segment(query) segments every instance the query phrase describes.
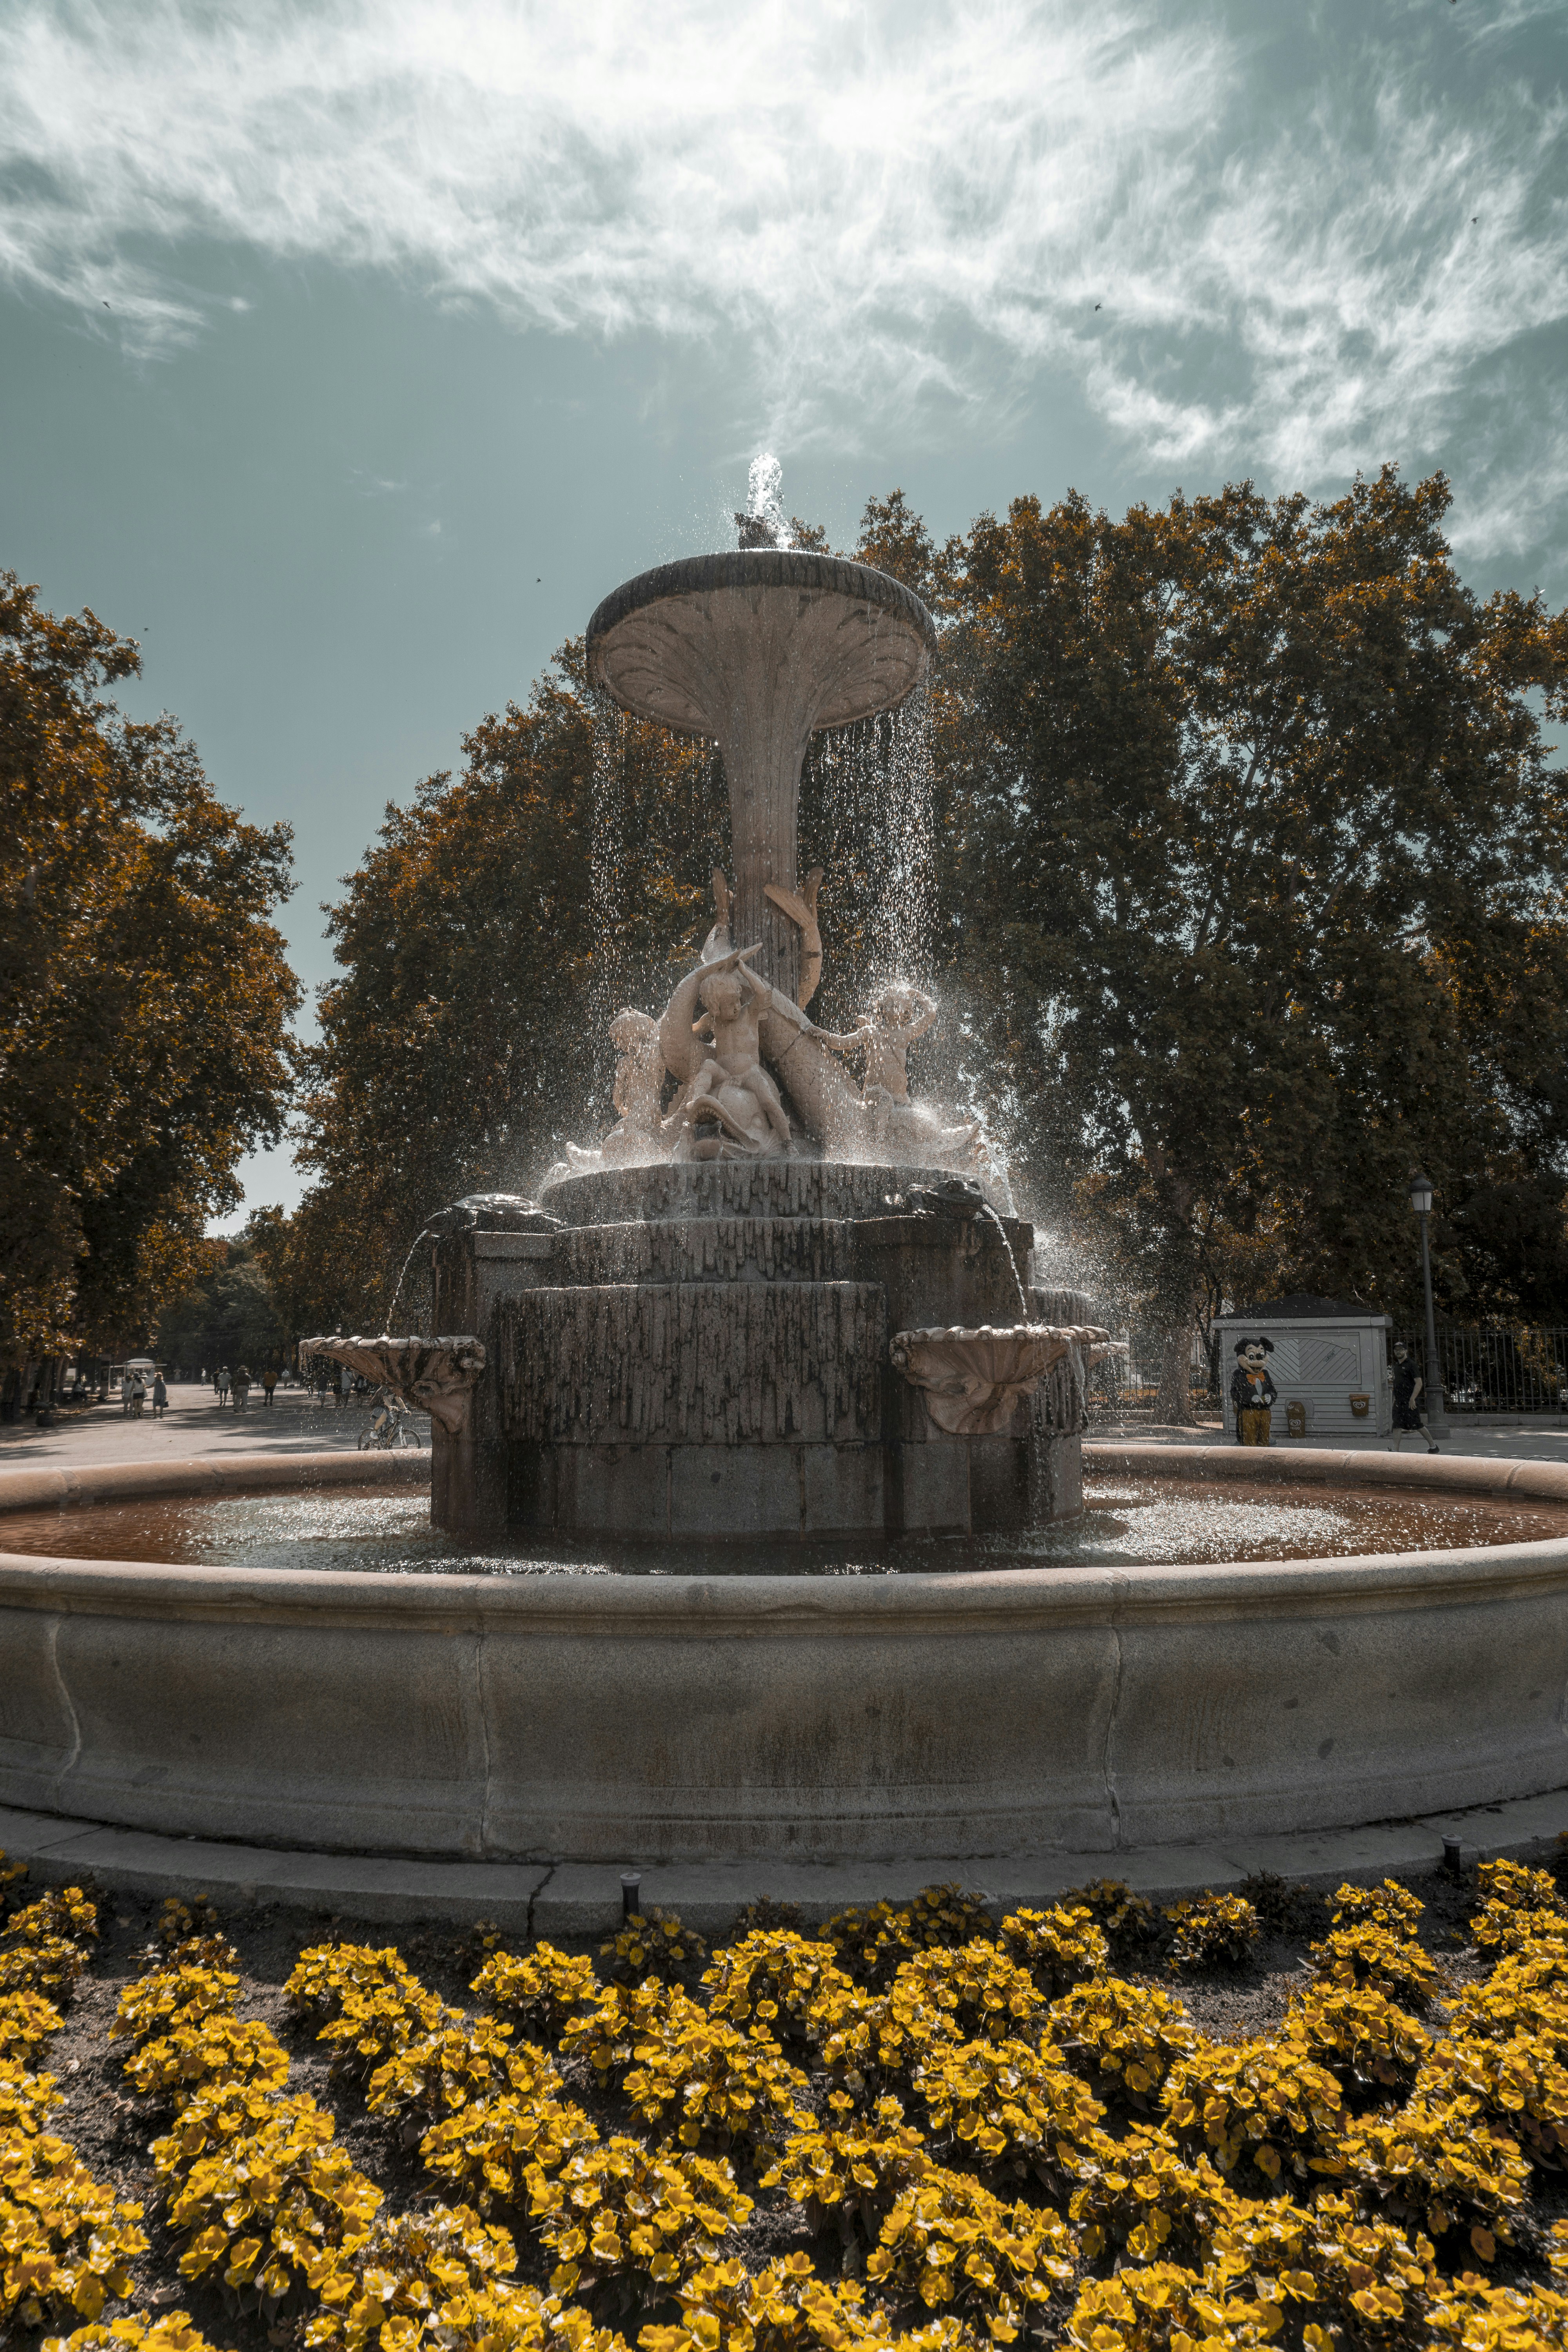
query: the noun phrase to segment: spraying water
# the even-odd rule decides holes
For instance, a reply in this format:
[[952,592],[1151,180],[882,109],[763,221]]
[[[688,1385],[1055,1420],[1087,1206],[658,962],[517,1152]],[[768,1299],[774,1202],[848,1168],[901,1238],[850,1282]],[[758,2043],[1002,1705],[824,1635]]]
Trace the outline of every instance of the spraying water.
[[1026,1325],[1032,1320],[1026,1291],[1018,1273],[1017,1265],[1003,1222],[989,1202],[982,1201],[981,1213],[995,1226],[1007,1264],[1013,1278],[1019,1303],[1021,1319]]
[[751,462],[748,478],[748,503],[746,512],[735,514],[742,549],[786,549],[792,544],[782,500],[782,467],[772,453],[762,453]]
[[[411,1244],[404,1261],[385,1318],[385,1330],[391,1334],[394,1318],[405,1276],[414,1255],[422,1242],[429,1238],[429,1228],[426,1224],[419,1232]],[[406,1336],[426,1336],[416,1333]]]

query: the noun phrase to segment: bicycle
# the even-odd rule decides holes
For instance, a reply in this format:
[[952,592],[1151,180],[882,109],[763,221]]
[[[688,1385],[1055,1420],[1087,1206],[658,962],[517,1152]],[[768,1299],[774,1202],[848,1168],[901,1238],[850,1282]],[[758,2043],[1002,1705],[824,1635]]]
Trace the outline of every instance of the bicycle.
[[405,1427],[398,1401],[384,1396],[366,1427],[361,1431],[356,1442],[356,1450],[390,1450],[401,1444],[417,1449],[420,1442],[416,1433]]

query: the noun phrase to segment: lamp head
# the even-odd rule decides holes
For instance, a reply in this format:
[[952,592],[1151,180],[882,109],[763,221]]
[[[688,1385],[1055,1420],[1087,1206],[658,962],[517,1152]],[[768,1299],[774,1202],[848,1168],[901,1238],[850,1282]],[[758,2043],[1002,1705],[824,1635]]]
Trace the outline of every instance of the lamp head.
[[1415,1213],[1423,1216],[1429,1213],[1433,1204],[1434,1188],[1431,1178],[1419,1171],[1411,1178],[1409,1188],[1410,1203]]

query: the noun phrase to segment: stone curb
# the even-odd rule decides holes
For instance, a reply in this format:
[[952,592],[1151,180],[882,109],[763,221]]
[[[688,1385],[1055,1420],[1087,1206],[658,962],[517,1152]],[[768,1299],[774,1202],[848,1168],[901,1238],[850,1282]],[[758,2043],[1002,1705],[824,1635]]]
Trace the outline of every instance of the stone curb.
[[160,1461],[0,1469],[0,1514],[71,1508],[169,1494],[202,1498],[230,1493],[320,1486],[429,1483],[432,1459],[428,1450],[351,1452],[342,1449],[281,1454],[273,1452],[174,1458]]
[[[1266,1871],[1325,1892],[1342,1883],[1428,1876],[1443,1865],[1445,1838],[1459,1840],[1465,1863],[1501,1857],[1528,1861],[1547,1854],[1568,1826],[1568,1790],[1490,1806],[1367,1827],[1192,1846],[960,1858],[913,1863],[640,1862],[642,1901],[672,1910],[704,1935],[727,1931],[741,1908],[764,1895],[800,1906],[809,1923],[851,1906],[910,1899],[924,1886],[953,1881],[982,1891],[994,1914],[1054,1902],[1065,1889],[1104,1875],[1122,1879],[1142,1895],[1163,1901],[1205,1889],[1237,1891],[1249,1874]],[[132,1831],[50,1814],[0,1808],[0,1850],[47,1885],[91,1876],[103,1887],[153,1899],[208,1894],[221,1903],[290,1907],[345,1920],[392,1924],[484,1918],[518,1936],[604,1933],[621,1918],[619,1868],[610,1864],[453,1863],[268,1849]]]

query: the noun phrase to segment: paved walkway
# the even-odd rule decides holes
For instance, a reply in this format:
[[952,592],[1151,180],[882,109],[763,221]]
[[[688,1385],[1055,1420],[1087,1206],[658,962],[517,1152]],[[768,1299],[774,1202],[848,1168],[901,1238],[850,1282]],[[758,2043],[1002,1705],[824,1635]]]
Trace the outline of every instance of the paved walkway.
[[[1550,1462],[1568,1462],[1568,1422],[1556,1415],[1542,1415],[1516,1423],[1453,1421],[1439,1447],[1443,1454],[1515,1458]],[[1130,1419],[1091,1422],[1086,1443],[1149,1443],[1177,1445],[1234,1444],[1217,1421],[1185,1428]],[[1273,1441],[1275,1451],[1393,1451],[1390,1438],[1357,1433]],[[1421,1439],[1413,1433],[1406,1435],[1401,1449],[1411,1459],[1425,1454]]]
[[[209,1384],[172,1384],[166,1413],[154,1422],[150,1402],[138,1421],[123,1413],[118,1402],[58,1414],[53,1430],[38,1430],[32,1419],[0,1428],[0,1467],[58,1467],[236,1454],[297,1453],[354,1447],[371,1410],[367,1400],[345,1407],[320,1409],[299,1389],[278,1390],[271,1408],[265,1406],[259,1388],[253,1389],[247,1412],[219,1407]],[[427,1445],[429,1440],[427,1417],[413,1415],[405,1424]]]
[[[84,1465],[227,1453],[302,1452],[355,1445],[368,1409],[364,1401],[345,1408],[319,1410],[299,1389],[279,1390],[269,1410],[256,1389],[244,1414],[218,1407],[209,1385],[174,1384],[165,1415],[154,1423],[149,1404],[140,1423],[123,1414],[118,1402],[59,1414],[53,1431],[39,1431],[31,1420],[0,1427],[0,1465]],[[1440,1448],[1444,1454],[1568,1462],[1568,1420],[1544,1415],[1517,1423],[1455,1423]],[[1209,1445],[1230,1443],[1217,1421],[1184,1428],[1131,1418],[1092,1423],[1086,1442]],[[1278,1451],[1386,1450],[1389,1439],[1350,1434],[1275,1441]],[[427,1444],[428,1421],[415,1415],[407,1424]],[[1414,1458],[1422,1452],[1418,1438],[1408,1436],[1402,1450]]]

